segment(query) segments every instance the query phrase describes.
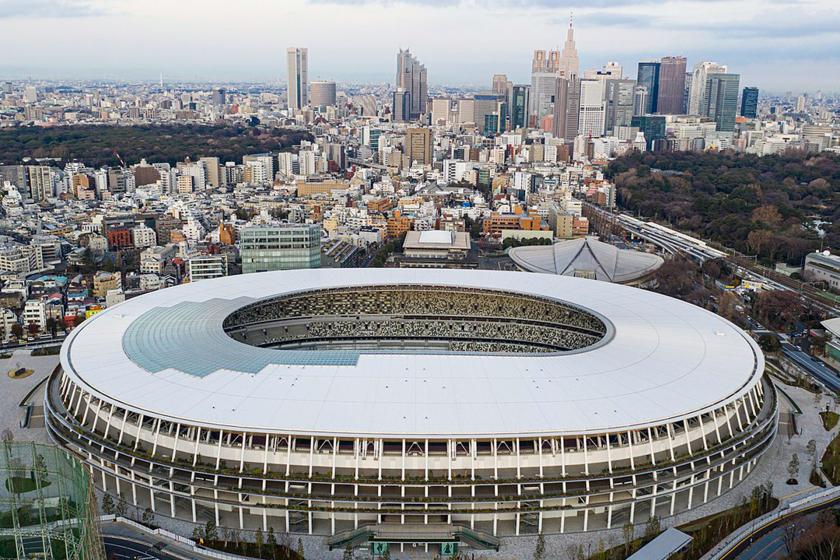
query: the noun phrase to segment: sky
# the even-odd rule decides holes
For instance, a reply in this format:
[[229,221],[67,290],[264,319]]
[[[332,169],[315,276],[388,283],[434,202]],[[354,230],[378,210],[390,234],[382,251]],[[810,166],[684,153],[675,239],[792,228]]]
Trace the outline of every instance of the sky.
[[840,91],[840,0],[281,0],[0,0],[0,79],[114,79],[139,81],[184,80],[220,83],[242,81],[285,82],[285,48],[292,46],[309,48],[309,78],[358,83],[393,82],[398,48],[408,48],[427,66],[430,85],[488,87],[493,73],[503,73],[516,83],[528,83],[533,50],[562,47],[569,18],[573,14],[581,69],[598,68],[611,59],[624,65],[625,75],[635,78],[637,62],[675,54],[687,56],[689,68],[701,60],[718,61],[741,75],[741,85],[755,85],[767,91]]

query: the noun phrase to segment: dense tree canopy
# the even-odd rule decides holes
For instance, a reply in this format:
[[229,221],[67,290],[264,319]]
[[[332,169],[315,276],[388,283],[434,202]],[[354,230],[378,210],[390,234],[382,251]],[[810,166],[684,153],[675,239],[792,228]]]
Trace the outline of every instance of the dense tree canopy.
[[275,128],[259,128],[218,125],[143,125],[139,126],[83,126],[47,128],[39,127],[24,127],[0,130],[0,163],[17,164],[24,158],[57,158],[65,162],[77,160],[94,167],[121,165],[115,151],[129,164],[138,162],[142,157],[151,162],[166,162],[173,164],[186,158],[196,159],[203,156],[217,156],[223,161],[241,161],[242,156],[248,154],[289,149],[303,139],[312,140],[312,136],[306,132]]
[[607,174],[616,182],[619,203],[622,207],[650,218],[672,223],[677,228],[690,231],[748,254],[756,254],[765,262],[784,261],[800,265],[805,254],[819,248],[821,244],[815,224],[821,221],[829,223],[821,226],[826,233],[822,247],[840,249],[840,156],[795,152],[761,157],[727,152],[711,152],[641,153],[635,152],[611,162]]

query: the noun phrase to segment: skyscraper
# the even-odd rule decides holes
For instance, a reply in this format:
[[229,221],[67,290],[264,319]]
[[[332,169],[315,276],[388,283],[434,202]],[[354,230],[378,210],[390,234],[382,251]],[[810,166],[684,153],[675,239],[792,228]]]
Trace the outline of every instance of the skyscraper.
[[393,108],[393,115],[392,120],[395,122],[408,122],[411,118],[411,93],[400,86],[393,94],[393,100],[392,104]]
[[559,62],[559,66],[557,70],[560,76],[568,79],[572,76],[579,76],[579,59],[574,39],[574,31],[572,18],[570,17],[566,38]]
[[605,133],[608,135],[614,135],[616,127],[625,126],[630,126],[634,110],[634,91],[636,84],[634,80],[611,79],[605,80]]
[[660,64],[659,77],[658,94],[656,112],[660,114],[682,114],[685,83],[686,57],[663,57]]
[[740,76],[736,74],[722,73],[711,73],[706,75],[706,90],[700,106],[700,114],[712,118],[716,123],[716,130],[729,132],[734,131],[734,127],[737,110],[738,93]]
[[431,130],[428,128],[408,128],[406,131],[404,151],[410,166],[415,162],[424,165],[432,163],[432,141]]
[[322,109],[328,106],[336,106],[336,86],[335,82],[329,81],[313,81],[311,84],[311,106]]
[[577,78],[579,74],[579,59],[575,44],[573,22],[570,20],[565,43],[562,51],[553,50],[549,51],[535,49],[532,61],[532,76],[529,111],[538,123],[545,117],[552,114],[554,109],[553,105],[556,94],[556,78],[560,77],[570,81]]
[[758,88],[754,87],[745,87],[742,92],[741,107],[741,116],[748,118],[756,118],[757,114],[757,108],[759,92]]
[[727,67],[714,62],[699,62],[693,69],[687,110],[688,114],[695,115],[700,114],[700,109],[701,103],[706,91],[706,75],[712,73],[727,73]]
[[556,138],[565,140],[567,134],[568,114],[568,108],[569,80],[557,76],[555,88],[555,99],[553,109],[552,134]]
[[511,104],[510,108],[511,128],[514,129],[528,127],[529,100],[530,86],[522,84],[512,86]]
[[604,80],[598,80],[584,79],[580,81],[579,114],[578,134],[593,137],[599,137],[603,135],[604,131],[605,108],[604,105]]
[[659,82],[660,70],[661,62],[641,62],[638,64],[637,83],[647,88],[647,94],[643,114],[652,114],[658,112]]
[[572,76],[568,82],[568,86],[566,108],[566,121],[565,140],[570,143],[574,141],[579,132],[581,99],[581,80],[576,76]]
[[299,110],[308,104],[308,48],[301,48],[289,47],[287,51],[288,87],[288,108]]
[[404,50],[401,49],[398,54],[397,61],[396,86],[397,89],[401,88],[410,94],[410,101],[409,111],[407,120],[411,120],[419,118],[421,114],[425,113],[427,109],[428,90],[427,83],[427,74],[426,67],[420,63],[410,52],[408,49]]

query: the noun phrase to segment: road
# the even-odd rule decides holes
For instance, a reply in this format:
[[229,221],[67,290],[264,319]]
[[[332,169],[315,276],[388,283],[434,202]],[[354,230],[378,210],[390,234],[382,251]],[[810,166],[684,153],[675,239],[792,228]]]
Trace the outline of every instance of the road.
[[105,535],[103,539],[108,560],[179,560],[178,558],[147,544],[141,544],[133,540]]
[[789,556],[785,542],[785,529],[789,527],[800,533],[815,523],[819,511],[837,506],[838,500],[833,500],[806,513],[784,518],[768,530],[751,539],[724,556],[724,560],[783,560]]
[[785,356],[825,385],[836,392],[840,392],[840,376],[835,372],[820,361],[818,361],[788,342],[782,342],[782,349]]
[[682,233],[654,222],[641,220],[627,214],[613,213],[590,203],[584,203],[589,211],[594,212],[603,219],[614,223],[633,235],[656,245],[668,253],[685,255],[700,263],[711,259],[722,258],[731,263],[742,278],[760,282],[773,289],[797,292],[815,307],[831,315],[840,315],[840,308],[811,288],[805,288],[802,282],[798,287],[794,286],[795,281],[775,275],[775,278],[770,277],[771,271],[763,273],[756,270],[759,266],[744,262],[743,256],[739,257],[735,251],[728,249],[724,252],[708,245],[704,240]]

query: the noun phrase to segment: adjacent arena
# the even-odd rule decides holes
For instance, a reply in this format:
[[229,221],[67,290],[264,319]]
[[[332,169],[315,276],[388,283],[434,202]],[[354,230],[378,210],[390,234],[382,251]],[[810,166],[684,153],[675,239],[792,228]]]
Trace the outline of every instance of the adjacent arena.
[[498,536],[591,531],[668,516],[709,502],[746,478],[777,430],[776,396],[764,378],[762,352],[744,332],[713,313],[651,292],[593,280],[530,273],[347,269],[294,271],[234,276],[171,288],[126,301],[88,320],[73,332],[61,350],[61,372],[52,377],[47,394],[48,427],[53,438],[83,456],[97,474],[97,484],[158,515],[242,530],[268,529],[327,536],[336,548],[390,535],[395,540],[429,542],[452,539],[476,548],[498,546]]

